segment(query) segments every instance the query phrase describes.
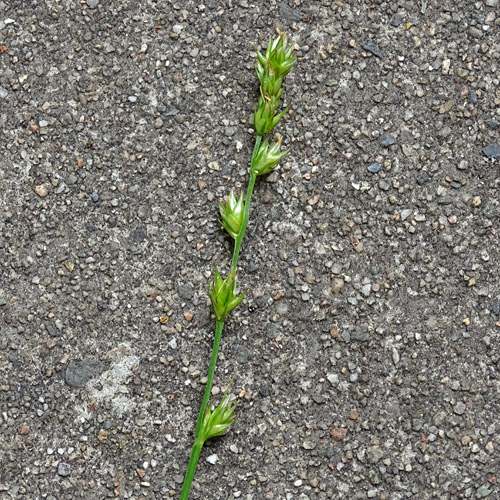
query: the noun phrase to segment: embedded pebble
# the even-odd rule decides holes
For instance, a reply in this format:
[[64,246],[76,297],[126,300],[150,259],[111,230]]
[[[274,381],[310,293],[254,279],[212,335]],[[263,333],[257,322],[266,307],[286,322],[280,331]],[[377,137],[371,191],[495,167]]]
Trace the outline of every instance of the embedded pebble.
[[64,463],[65,462],[60,462],[58,465],[58,474],[63,477],[69,476],[71,472],[71,468],[70,464]]
[[495,160],[500,158],[500,145],[496,143],[493,143],[483,148],[483,152],[486,157],[490,159]]
[[382,165],[379,163],[377,162],[372,164],[367,167],[368,171],[372,173],[377,173],[381,171]]
[[34,187],[35,192],[39,197],[43,198],[47,196],[48,194],[48,189],[46,185],[44,184],[40,185],[38,185]]

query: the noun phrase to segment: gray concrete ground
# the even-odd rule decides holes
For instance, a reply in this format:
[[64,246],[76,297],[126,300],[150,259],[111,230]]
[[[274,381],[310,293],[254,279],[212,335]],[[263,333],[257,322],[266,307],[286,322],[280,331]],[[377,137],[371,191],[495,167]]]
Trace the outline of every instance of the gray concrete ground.
[[236,422],[227,435],[208,444],[201,457],[192,499],[500,499],[499,474],[500,187],[500,6],[498,0],[290,1],[211,0],[0,0],[0,499],[159,499],[178,498],[204,382],[214,326],[206,289],[214,264],[227,270],[232,246],[219,225],[217,204],[232,188],[245,189],[253,140],[251,119],[258,92],[252,47],[264,45],[277,27],[288,32],[297,48],[298,65],[286,79],[284,100],[292,109],[277,128],[290,152],[278,170],[257,184],[241,260],[240,285],[249,291],[244,304],[231,317],[224,334],[214,390],[214,402],[235,374],[232,390],[239,400]]

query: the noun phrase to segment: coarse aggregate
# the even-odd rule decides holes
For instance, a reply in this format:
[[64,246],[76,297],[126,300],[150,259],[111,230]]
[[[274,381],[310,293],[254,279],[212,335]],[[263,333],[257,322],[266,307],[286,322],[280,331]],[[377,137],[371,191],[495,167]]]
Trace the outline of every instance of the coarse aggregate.
[[234,375],[231,390],[238,401],[236,421],[226,435],[205,445],[193,486],[191,499],[299,500],[328,499],[364,500],[499,499],[500,445],[500,9],[499,0],[161,0],[0,0],[0,499],[91,500],[114,498],[137,500],[179,498],[207,372],[214,325],[206,288],[215,264],[227,271],[233,244],[220,228],[218,204],[232,189],[245,190],[253,141],[252,114],[258,95],[254,47],[264,47],[277,28],[287,32],[297,51],[297,65],[285,80],[284,104],[291,107],[276,129],[290,152],[277,170],[257,183],[240,261],[239,285],[248,291],[244,303],[232,313],[225,329],[212,393],[216,403]]

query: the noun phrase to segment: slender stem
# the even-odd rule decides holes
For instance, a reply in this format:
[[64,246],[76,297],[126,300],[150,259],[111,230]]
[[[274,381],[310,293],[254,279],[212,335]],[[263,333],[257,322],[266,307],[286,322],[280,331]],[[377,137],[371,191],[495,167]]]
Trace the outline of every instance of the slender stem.
[[210,397],[218,353],[220,343],[224,325],[224,321],[217,321],[216,326],[214,342],[212,351],[212,355],[203,398],[200,408],[195,433],[195,440],[197,440],[201,429],[207,405]]
[[[188,500],[189,494],[199,458],[204,443],[200,439],[200,434],[207,406],[209,401],[222,333],[224,325],[224,321],[217,320],[211,360],[205,390],[198,417],[195,432],[195,441],[192,450],[181,493],[180,500]],[[236,269],[240,250],[243,238],[245,233],[249,218],[251,198],[257,176],[250,167],[250,177],[245,202],[243,223],[237,236],[234,249],[231,270]],[[262,136],[257,135],[251,160],[251,168],[253,165],[258,151],[260,147]]]
[[179,500],[188,500],[189,494],[199,458],[203,445],[199,435],[202,427],[203,421],[211,392],[220,342],[224,325],[224,321],[218,320],[216,324],[215,336],[213,346],[211,359],[204,394],[200,408],[195,431],[195,441],[192,448],[190,460],[186,472],[181,495]]
[[200,454],[204,443],[196,441],[193,446],[191,455],[189,463],[187,469],[185,477],[183,486],[179,500],[188,500],[190,491]]
[[[244,218],[235,242],[231,267],[231,271],[236,270],[237,264],[242,242],[249,219],[250,209],[250,205],[254,187],[257,176],[250,167],[250,175],[249,182],[246,194],[244,209]],[[251,167],[253,166],[256,156],[261,144],[262,137],[261,135],[257,135],[251,159]]]

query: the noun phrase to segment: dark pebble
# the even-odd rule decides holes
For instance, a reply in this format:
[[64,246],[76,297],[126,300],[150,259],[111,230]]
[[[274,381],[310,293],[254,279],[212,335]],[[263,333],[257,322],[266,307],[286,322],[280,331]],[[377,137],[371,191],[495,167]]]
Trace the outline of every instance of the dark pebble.
[[224,165],[221,171],[221,175],[230,177],[232,173],[233,167],[232,168],[231,164],[227,164],[225,165]]
[[249,273],[253,273],[258,271],[259,267],[255,262],[251,261],[250,261],[247,267],[247,272]]
[[92,201],[95,203],[99,200],[99,197],[97,193],[93,193],[91,196]]
[[49,324],[45,327],[50,336],[54,337],[58,337],[61,336],[62,332],[54,328],[52,325]]
[[257,307],[257,308],[261,309],[265,308],[267,302],[266,298],[262,297],[256,299],[255,304]]
[[497,121],[493,119],[487,119],[489,120],[485,120],[485,124],[490,128],[494,130],[498,129],[500,127],[500,123]]
[[396,142],[394,138],[393,137],[389,135],[385,135],[381,141],[380,142],[381,146],[386,147],[388,147],[395,144]]
[[380,163],[376,162],[367,167],[368,171],[372,173],[377,173],[381,170],[382,166]]
[[189,300],[193,297],[194,293],[194,290],[192,286],[185,284],[180,284],[178,288],[178,293],[180,298],[184,300]]
[[423,185],[424,184],[430,180],[430,177],[425,173],[418,175],[416,180],[419,185]]
[[416,431],[420,431],[423,427],[425,422],[423,419],[414,419],[412,423],[412,430]]
[[290,7],[284,2],[282,2],[279,7],[279,13],[281,17],[285,20],[293,22],[298,22],[302,20],[302,16],[299,11]]
[[65,380],[68,385],[74,387],[83,387],[88,381],[104,371],[105,365],[101,362],[94,359],[87,359],[80,361],[71,361],[66,369]]
[[312,396],[313,401],[318,404],[324,404],[326,401],[325,397],[321,395],[317,394]]
[[499,316],[500,314],[500,302],[495,302],[497,303],[492,304],[491,309],[491,311],[494,315]]
[[247,347],[243,345],[237,344],[236,343],[233,347],[233,351],[236,358],[240,363],[244,363],[248,362],[249,359],[253,357],[253,352]]
[[401,20],[397,18],[393,18],[390,23],[392,27],[398,27],[400,26],[402,22]]
[[109,430],[112,426],[112,425],[111,421],[108,420],[104,422],[104,428],[105,430]]
[[147,236],[147,232],[145,227],[139,227],[141,228],[134,229],[130,234],[133,241],[139,243],[143,242],[146,238]]
[[500,158],[500,147],[497,143],[493,143],[483,148],[483,153],[487,158],[496,160]]
[[270,391],[269,385],[264,383],[264,384],[261,385],[259,389],[259,393],[262,397],[266,397],[269,395]]
[[368,332],[364,332],[356,331],[355,332],[351,332],[351,340],[362,342],[368,341],[370,337]]
[[156,108],[159,113],[165,113],[167,108],[165,107],[167,106],[162,105],[158,105],[157,108]]
[[368,52],[379,58],[382,58],[382,54],[376,43],[371,40],[367,40],[362,46],[363,49]]
[[476,104],[478,101],[478,97],[475,91],[471,91],[469,94],[468,99],[470,104]]
[[276,325],[275,324],[271,324],[268,329],[267,332],[267,337],[272,340],[275,339],[278,334],[278,330]]

